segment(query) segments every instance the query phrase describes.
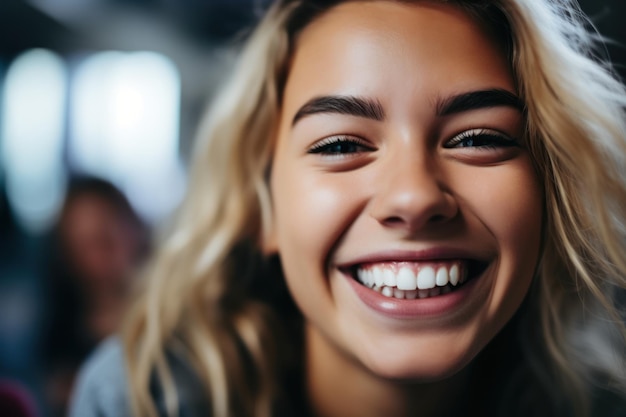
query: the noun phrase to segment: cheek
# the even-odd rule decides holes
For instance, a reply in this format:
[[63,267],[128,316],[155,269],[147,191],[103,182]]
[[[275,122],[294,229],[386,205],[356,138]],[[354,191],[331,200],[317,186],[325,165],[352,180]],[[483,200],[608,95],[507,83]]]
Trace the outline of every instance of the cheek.
[[490,214],[485,216],[485,222],[498,240],[502,252],[519,261],[526,261],[537,257],[540,243],[542,223],[543,199],[542,192],[530,165],[526,169],[513,167],[508,173],[500,178],[497,177],[493,180],[498,182],[491,193],[487,193],[487,197],[483,203],[483,211]]
[[498,254],[497,277],[492,292],[493,309],[490,311],[495,314],[495,306],[503,306],[509,309],[511,314],[515,311],[527,292],[534,275],[539,256],[541,245],[543,210],[543,193],[529,160],[523,159],[519,163],[507,165],[506,169],[499,169],[496,174],[485,171],[471,180],[476,185],[472,188],[466,182],[460,189],[474,191],[464,193],[463,199],[467,207],[466,212],[489,233],[497,246]]
[[272,192],[274,204],[275,222],[278,249],[284,262],[296,257],[300,261],[317,262],[319,267],[324,267],[325,258],[348,225],[353,200],[357,198],[350,190],[350,182],[343,178],[336,178],[331,175],[302,174],[292,167],[278,165],[273,173],[272,182]]
[[[305,315],[312,321],[323,318],[318,316],[327,314],[331,311],[332,301],[329,296],[327,263],[329,255],[349,226],[358,196],[349,190],[355,186],[348,180],[330,175],[320,175],[313,170],[302,170],[282,158],[277,158],[271,178],[271,189],[274,207],[274,221],[276,245],[287,284],[293,297]],[[321,309],[324,304],[327,308]]]
[[462,200],[469,206],[467,210],[481,222],[493,236],[502,250],[516,248],[516,252],[525,252],[525,248],[534,253],[539,242],[541,233],[543,202],[543,193],[530,162],[529,158],[522,158],[516,163],[511,163],[506,166],[494,167],[493,171],[485,168],[471,173],[457,174],[456,178],[461,178],[454,188],[459,191]]

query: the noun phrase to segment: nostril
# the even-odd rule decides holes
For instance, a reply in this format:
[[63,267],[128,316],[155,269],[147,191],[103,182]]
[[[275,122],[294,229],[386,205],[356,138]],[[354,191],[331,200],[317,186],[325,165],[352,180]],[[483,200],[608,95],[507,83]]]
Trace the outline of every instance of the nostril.
[[435,215],[430,218],[430,220],[431,222],[436,223],[444,221],[446,218],[445,216],[441,215]]
[[383,223],[387,225],[388,226],[400,225],[404,223],[405,222],[401,217],[397,216],[393,216],[385,219]]
[[[410,223],[410,220],[401,218],[400,216],[391,216],[383,220],[383,224],[389,227],[400,226]],[[446,216],[437,214],[439,215],[434,215],[429,218],[429,223],[436,223],[445,222],[447,218]]]

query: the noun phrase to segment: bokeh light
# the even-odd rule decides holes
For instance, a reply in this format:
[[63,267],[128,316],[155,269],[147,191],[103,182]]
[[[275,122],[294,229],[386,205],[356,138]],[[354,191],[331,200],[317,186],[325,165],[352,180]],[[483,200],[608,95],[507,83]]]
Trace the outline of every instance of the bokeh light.
[[33,49],[25,52],[12,62],[7,71],[2,102],[2,125],[0,131],[0,153],[6,177],[5,181],[9,201],[15,212],[18,220],[27,230],[37,232],[47,228],[53,220],[63,198],[65,183],[65,171],[62,160],[67,89],[67,72],[63,60],[53,52],[41,49]]

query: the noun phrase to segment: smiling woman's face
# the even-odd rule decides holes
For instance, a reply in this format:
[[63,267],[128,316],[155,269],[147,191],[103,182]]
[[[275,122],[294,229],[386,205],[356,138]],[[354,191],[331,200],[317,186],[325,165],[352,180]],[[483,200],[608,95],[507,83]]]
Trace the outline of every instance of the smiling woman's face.
[[333,352],[383,377],[434,380],[453,374],[469,362],[511,318],[527,292],[538,260],[542,217],[542,193],[524,142],[524,120],[511,73],[502,51],[473,20],[453,6],[377,1],[373,2],[347,2],[331,9],[304,29],[298,39],[285,88],[271,178],[275,223],[274,238],[290,291],[305,316],[310,336],[328,345]]

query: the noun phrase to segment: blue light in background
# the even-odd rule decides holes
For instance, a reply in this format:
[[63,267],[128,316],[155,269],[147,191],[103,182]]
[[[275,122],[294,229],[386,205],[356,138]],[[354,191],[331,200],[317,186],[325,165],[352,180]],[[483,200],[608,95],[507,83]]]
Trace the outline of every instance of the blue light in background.
[[8,198],[20,224],[28,230],[35,233],[43,231],[53,222],[62,201],[65,190],[66,177],[62,159],[67,85],[67,76],[65,64],[60,57],[48,50],[34,49],[24,53],[14,60],[7,70],[2,100],[2,124],[0,128],[0,156],[5,173]]
[[8,198],[17,219],[24,228],[33,233],[43,232],[53,223],[63,201],[68,171],[94,175],[110,180],[123,190],[140,214],[153,224],[168,215],[179,202],[185,189],[185,178],[179,152],[180,74],[169,58],[153,52],[105,52],[93,54],[79,62],[73,75],[69,77],[65,62],[59,56],[48,50],[34,49],[19,56],[8,68],[0,108],[0,176],[4,172]]
[[184,189],[184,177],[178,151],[178,142],[180,102],[180,76],[174,64],[165,56],[149,52],[103,52],[91,56],[78,65],[71,91],[70,110],[69,157],[72,168],[109,179],[126,192],[136,209],[149,221],[156,221],[164,217],[178,204]]

